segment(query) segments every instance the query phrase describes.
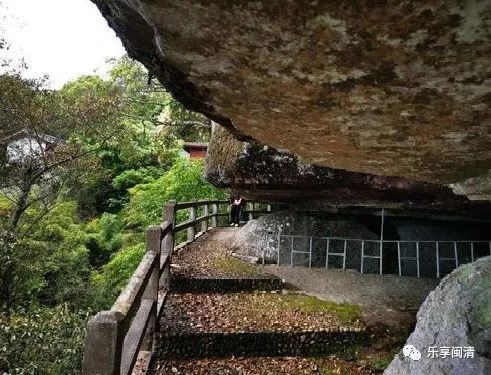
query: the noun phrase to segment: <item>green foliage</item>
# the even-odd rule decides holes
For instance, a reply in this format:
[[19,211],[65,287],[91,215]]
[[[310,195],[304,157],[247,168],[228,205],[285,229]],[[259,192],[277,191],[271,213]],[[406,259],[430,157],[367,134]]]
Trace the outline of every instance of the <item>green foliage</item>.
[[212,265],[214,269],[221,274],[230,275],[237,277],[255,277],[260,274],[259,270],[251,264],[241,261],[234,257],[230,256],[226,256],[224,257],[217,257],[213,259]]
[[189,201],[193,199],[216,198],[224,199],[226,196],[224,192],[217,189],[206,181],[203,176],[204,165],[202,160],[195,161],[191,160],[182,159],[175,163],[168,173],[151,183],[137,186],[130,190],[130,200],[127,206],[123,212],[128,225],[142,230],[149,225],[154,224],[159,222],[161,218],[161,211],[164,204],[170,200],[183,201]]
[[112,184],[114,188],[121,191],[125,191],[139,184],[152,182],[158,173],[155,169],[147,168],[142,168],[137,170],[133,169],[126,170],[114,178]]
[[[75,213],[77,205],[73,202],[63,202],[46,215],[42,226],[32,228],[29,234],[9,241],[7,233],[3,235],[0,244],[0,284],[9,286],[9,293],[1,293],[2,305],[6,306],[34,300],[40,303],[52,305],[66,301],[77,301],[84,297],[86,291],[84,286],[90,271],[88,260],[88,251],[85,245],[85,235],[82,224],[77,223]],[[31,208],[27,214],[35,216],[37,212],[36,208]],[[21,232],[25,232],[30,229],[21,227]]]
[[93,306],[98,309],[106,309],[110,307],[118,295],[124,287],[143,257],[145,251],[145,247],[144,243],[140,243],[133,246],[127,247],[116,253],[112,259],[93,275],[92,281],[93,291]]
[[[198,141],[209,139],[210,121],[203,116],[188,111],[158,84],[148,84],[147,73],[140,64],[125,57],[115,61],[108,78],[85,76],[67,84],[59,91],[46,90],[43,80],[25,80],[18,73],[0,74],[0,124],[9,124],[9,129],[0,129],[0,139],[18,130],[27,129],[30,136],[46,135],[54,136],[56,146],[41,155],[28,155],[23,164],[7,163],[6,154],[0,152],[0,373],[73,374],[79,372],[86,314],[78,312],[79,308],[93,307],[97,310],[109,308],[141,260],[145,250],[144,232],[147,225],[160,222],[162,204],[172,199],[179,201],[204,198],[225,198],[224,194],[203,180],[203,163],[178,159],[182,140]],[[29,310],[23,310],[22,306],[32,306]]]
[[105,213],[99,219],[95,219],[87,225],[87,238],[86,245],[89,250],[89,259],[90,263],[93,267],[97,268],[106,263],[112,254],[118,251],[122,247],[123,239],[123,232],[124,224],[117,215]]
[[78,136],[77,141],[89,149],[97,149],[93,155],[97,165],[92,174],[72,185],[71,194],[79,201],[81,212],[85,217],[92,217],[105,212],[117,213],[127,201],[128,195],[127,190],[139,183],[145,183],[167,171],[178,156],[178,145],[177,138],[161,130],[160,116],[165,106],[174,101],[172,97],[159,86],[147,84],[147,73],[140,64],[125,57],[115,61],[107,81],[97,76],[82,77],[61,89],[65,97],[83,97],[88,93],[102,100],[114,92],[120,103],[118,112],[119,116],[118,120],[125,131],[117,130],[101,143],[98,138]]
[[67,305],[61,305],[51,309],[43,308],[24,310],[18,310],[9,314],[0,313],[0,373],[9,374],[64,374],[69,375],[80,373],[84,338],[89,312],[82,311],[72,312]]
[[384,371],[389,365],[392,359],[392,357],[388,358],[384,358],[374,359],[369,362],[370,368],[377,374],[382,374]]

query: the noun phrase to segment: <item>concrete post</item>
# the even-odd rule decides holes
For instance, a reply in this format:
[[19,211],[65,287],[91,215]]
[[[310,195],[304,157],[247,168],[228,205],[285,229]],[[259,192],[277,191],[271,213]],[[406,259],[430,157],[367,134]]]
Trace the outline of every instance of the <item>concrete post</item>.
[[[150,318],[142,345],[142,350],[147,351],[153,351],[154,334],[157,328],[157,308],[159,284],[159,279],[160,261],[159,262],[155,262],[155,266],[151,272],[150,278],[147,286],[143,294],[142,299],[152,301],[153,305],[152,309],[150,313]],[[161,230],[160,226],[150,226],[147,231],[146,242],[146,251],[149,251],[157,253],[159,261],[160,260],[161,246]]]
[[218,221],[218,205],[217,203],[213,203],[212,206],[212,214],[214,215],[211,219],[211,227],[213,228],[217,227]]
[[[174,235],[172,230],[175,224],[175,209],[176,201],[174,200],[168,202],[163,209],[163,220],[171,223],[172,227],[170,232],[165,235],[162,239],[161,248],[161,267],[164,260],[167,255],[171,256],[173,251],[174,245]],[[159,290],[167,290],[169,285],[170,271],[169,267],[163,271],[159,283]]]
[[[194,224],[190,226],[187,231],[187,239],[188,241],[192,241],[195,239],[196,231],[195,224],[193,223]],[[189,208],[189,220],[191,221],[195,221],[197,212],[196,205],[193,205],[193,206]],[[196,199],[191,202],[196,203]]]
[[85,343],[82,371],[82,375],[119,375],[120,373],[122,346],[124,339],[120,333],[120,323],[122,318],[122,314],[111,311],[104,311],[99,313],[90,320],[87,327],[87,333]]
[[[205,220],[201,222],[201,230],[202,232],[206,232],[208,229],[208,223],[209,223],[208,219],[205,219]],[[208,203],[204,205],[203,215],[206,216],[210,215],[209,214],[209,205]]]

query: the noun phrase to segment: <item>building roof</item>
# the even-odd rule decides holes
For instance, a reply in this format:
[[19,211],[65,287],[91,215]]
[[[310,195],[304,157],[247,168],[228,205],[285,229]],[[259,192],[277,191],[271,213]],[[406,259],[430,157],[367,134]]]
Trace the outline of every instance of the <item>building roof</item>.
[[198,142],[186,142],[183,144],[183,148],[187,151],[191,149],[196,149],[207,150],[208,146],[208,143]]

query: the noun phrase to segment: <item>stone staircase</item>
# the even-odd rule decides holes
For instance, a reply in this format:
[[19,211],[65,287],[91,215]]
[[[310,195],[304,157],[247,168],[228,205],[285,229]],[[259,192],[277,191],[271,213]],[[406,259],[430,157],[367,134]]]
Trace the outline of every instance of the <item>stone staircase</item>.
[[[170,373],[191,374],[350,374],[369,375],[377,372],[405,340],[407,331],[393,336],[393,328],[371,322],[369,330],[364,324],[366,311],[355,305],[340,305],[298,293],[284,285],[281,279],[265,273],[265,268],[247,263],[235,257],[230,246],[236,228],[217,228],[219,220],[229,215],[221,209],[228,201],[203,200],[179,203],[171,201],[163,207],[163,223],[148,227],[146,238],[146,252],[137,268],[110,310],[99,312],[88,321],[82,368],[83,375],[144,374],[166,374]],[[176,212],[189,209],[188,220],[176,223]],[[182,231],[187,231],[187,240],[183,241]]]
[[[205,238],[198,240],[174,256],[175,268],[156,339],[153,356],[149,368],[149,374],[257,374],[324,373],[319,371],[332,367],[339,359],[340,354],[347,353],[369,340],[369,334],[359,318],[359,310],[353,306],[338,305],[292,291],[277,277],[252,272],[253,266],[236,264],[228,258],[228,252],[222,249],[202,248],[216,243]],[[217,267],[216,274],[210,264],[233,263],[239,271]],[[204,259],[200,254],[207,254],[208,259]]]

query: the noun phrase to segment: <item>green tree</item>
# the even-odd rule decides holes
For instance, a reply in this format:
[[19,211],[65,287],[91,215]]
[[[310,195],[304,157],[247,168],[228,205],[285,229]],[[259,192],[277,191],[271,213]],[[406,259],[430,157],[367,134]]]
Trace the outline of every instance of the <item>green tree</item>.
[[130,192],[130,200],[123,212],[127,225],[133,227],[143,230],[149,225],[154,224],[159,222],[161,218],[161,210],[163,205],[170,200],[187,201],[194,199],[217,198],[225,198],[226,196],[224,192],[214,187],[204,179],[204,162],[201,160],[195,160],[179,159],[167,173],[152,183],[135,186]]
[[[54,269],[43,269],[44,265],[36,263],[38,254],[55,263],[62,247],[59,239],[53,235],[46,241],[39,241],[36,237],[40,230],[47,228],[47,219],[53,216],[49,214],[64,201],[61,196],[68,180],[86,167],[87,160],[106,142],[115,134],[120,132],[118,120],[118,97],[110,87],[105,87],[104,95],[94,95],[93,91],[72,95],[68,92],[56,92],[46,89],[42,80],[24,80],[17,74],[2,74],[0,80],[0,124],[14,124],[13,129],[21,131],[11,132],[1,140],[2,160],[0,167],[0,200],[8,203],[4,207],[0,224],[0,234],[2,238],[0,280],[0,298],[3,305],[8,307],[21,296],[30,295],[42,287],[48,276],[37,276],[44,273],[53,273]],[[87,139],[93,140],[92,144],[82,143]],[[53,281],[58,276],[52,274]]]

